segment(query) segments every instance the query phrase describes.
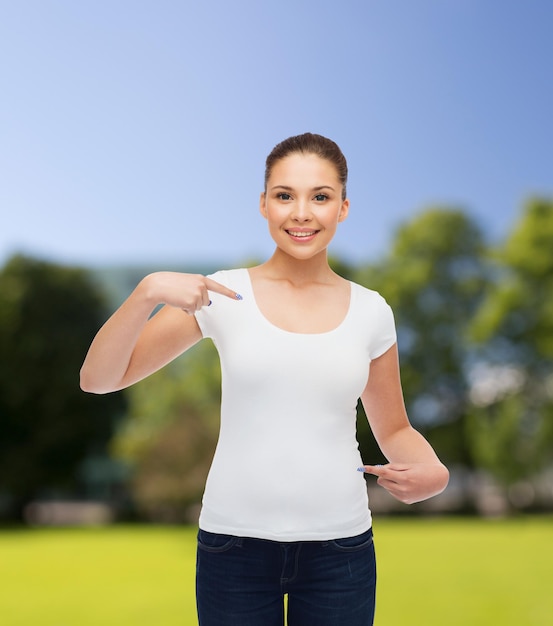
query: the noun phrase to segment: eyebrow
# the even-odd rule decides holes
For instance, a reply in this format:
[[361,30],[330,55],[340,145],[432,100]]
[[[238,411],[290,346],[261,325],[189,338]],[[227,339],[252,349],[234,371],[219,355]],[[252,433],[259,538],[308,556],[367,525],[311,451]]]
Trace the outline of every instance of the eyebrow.
[[[332,186],[327,185],[323,185],[321,186],[317,186],[311,189],[310,191],[320,191],[326,189],[328,189],[332,191],[336,191],[335,190]],[[272,187],[271,186],[271,190],[282,189],[288,191],[294,191],[293,187],[292,187],[285,185],[276,185]]]

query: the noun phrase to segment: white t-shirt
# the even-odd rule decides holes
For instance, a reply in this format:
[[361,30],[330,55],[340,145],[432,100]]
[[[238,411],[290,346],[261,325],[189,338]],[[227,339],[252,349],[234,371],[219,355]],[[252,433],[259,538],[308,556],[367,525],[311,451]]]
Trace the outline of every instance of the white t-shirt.
[[219,353],[222,372],[222,399],[220,436],[205,488],[199,525],[205,531],[280,541],[328,540],[360,534],[371,527],[371,518],[365,480],[357,469],[362,463],[356,438],[356,405],[367,382],[371,360],[381,355],[396,342],[393,314],[389,306],[378,293],[351,282],[350,307],[343,321],[332,331],[314,334],[292,333],[279,328],[268,321],[257,307],[248,269],[215,272],[211,277],[242,295],[244,299],[238,302],[210,291],[212,305],[197,312],[196,317],[203,335],[212,339]]

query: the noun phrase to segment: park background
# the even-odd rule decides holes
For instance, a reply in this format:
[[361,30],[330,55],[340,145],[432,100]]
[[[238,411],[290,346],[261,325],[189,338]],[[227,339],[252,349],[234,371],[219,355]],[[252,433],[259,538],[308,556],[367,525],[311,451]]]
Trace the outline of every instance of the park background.
[[[32,623],[102,624],[155,622],[164,626],[193,623],[193,530],[205,477],[217,436],[219,368],[214,348],[205,342],[152,378],[125,392],[96,397],[79,392],[78,370],[94,332],[146,272],[164,269],[200,272],[255,263],[271,254],[271,241],[257,209],[265,156],[282,137],[308,130],[333,137],[349,157],[352,210],[331,248],[332,262],[341,274],[381,292],[393,307],[397,323],[405,397],[412,421],[431,441],[451,470],[451,484],[441,497],[410,507],[398,504],[367,480],[382,540],[379,624],[546,624],[551,617],[553,474],[553,231],[551,24],[553,7],[546,1],[496,3],[489,0],[304,2],[86,2],[24,1],[1,5],[0,198],[0,518],[0,610],[7,626]],[[360,446],[366,463],[382,460],[360,409],[358,424]]]

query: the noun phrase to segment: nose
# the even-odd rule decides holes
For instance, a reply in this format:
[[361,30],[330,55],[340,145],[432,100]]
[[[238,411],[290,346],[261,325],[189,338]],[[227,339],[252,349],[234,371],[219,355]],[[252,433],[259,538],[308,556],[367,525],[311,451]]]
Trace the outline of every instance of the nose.
[[310,207],[308,201],[302,200],[298,200],[294,205],[292,216],[293,219],[299,222],[309,222],[312,218],[311,208]]

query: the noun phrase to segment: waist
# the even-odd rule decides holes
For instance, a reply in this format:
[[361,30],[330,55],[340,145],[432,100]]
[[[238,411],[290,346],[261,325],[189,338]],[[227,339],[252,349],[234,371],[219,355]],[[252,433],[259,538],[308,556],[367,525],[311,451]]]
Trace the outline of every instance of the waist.
[[224,470],[214,463],[206,485],[200,519],[200,527],[211,532],[286,541],[329,539],[357,534],[370,528],[371,518],[365,480],[350,463],[334,471],[318,471],[313,466],[289,473],[278,467],[252,468],[249,472],[237,467]]

